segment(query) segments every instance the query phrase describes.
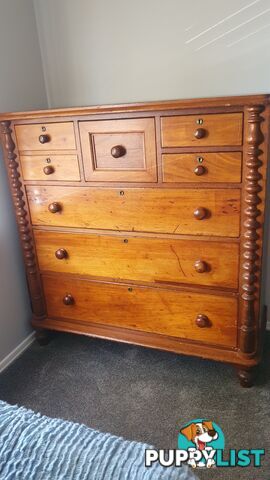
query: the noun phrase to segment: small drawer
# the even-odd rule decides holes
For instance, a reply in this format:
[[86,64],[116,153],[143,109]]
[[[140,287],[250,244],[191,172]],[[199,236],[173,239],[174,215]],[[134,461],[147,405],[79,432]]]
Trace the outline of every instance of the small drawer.
[[163,288],[153,288],[130,285],[122,285],[92,282],[75,278],[52,276],[43,276],[43,283],[49,318],[69,319],[87,324],[95,323],[152,333],[230,347],[235,347],[237,339],[237,315],[238,307],[236,298],[224,296],[170,290]]
[[85,234],[52,232],[35,230],[35,242],[41,271],[48,271],[66,273],[111,279],[115,281],[123,281],[130,280],[134,281],[164,284],[193,284],[234,289],[238,289],[238,274],[239,246],[235,243],[172,239],[110,235],[89,235]]
[[231,114],[217,114],[195,115],[169,116],[161,118],[161,129],[162,147],[206,146],[233,146],[242,144],[242,113],[233,113]]
[[155,123],[153,118],[139,119],[125,119],[98,121],[80,122],[80,132],[84,162],[85,175],[87,181],[148,182],[157,182],[155,127]]
[[187,153],[179,154],[166,154],[162,155],[163,175],[163,182],[168,183],[175,183],[180,182],[187,183],[191,182],[200,183],[208,182],[219,183],[224,182],[237,183],[241,182],[242,152],[224,152],[222,153],[201,153],[191,154]]
[[20,159],[22,170],[24,180],[65,181],[80,181],[80,175],[77,155],[66,155],[20,155]]
[[33,225],[46,225],[108,230],[166,233],[177,234],[205,235],[238,237],[240,221],[240,189],[203,189],[131,188],[110,188],[58,186],[27,186],[27,193]]
[[19,151],[43,151],[66,150],[72,150],[76,149],[75,135],[74,130],[73,122],[64,122],[60,123],[29,124],[25,125],[16,125],[15,128],[16,137]]

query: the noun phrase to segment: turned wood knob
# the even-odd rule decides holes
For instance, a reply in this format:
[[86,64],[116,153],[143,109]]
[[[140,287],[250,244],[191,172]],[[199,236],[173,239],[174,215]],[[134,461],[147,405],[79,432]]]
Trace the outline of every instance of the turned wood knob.
[[50,140],[50,136],[46,134],[43,134],[39,136],[39,142],[42,144],[48,143]]
[[205,328],[210,326],[210,322],[208,317],[206,315],[202,314],[198,314],[195,321],[196,325],[200,328]]
[[198,176],[200,176],[206,173],[206,168],[204,166],[200,165],[199,165],[194,169],[194,173]]
[[208,266],[206,262],[201,260],[197,260],[194,264],[194,266],[195,270],[199,273],[203,273],[207,271],[208,270]]
[[52,203],[48,206],[48,210],[52,213],[56,213],[61,211],[61,206],[58,202],[54,202]]
[[53,173],[54,173],[54,167],[51,165],[47,165],[49,166],[45,166],[43,169],[43,171],[45,175],[49,175]]
[[201,139],[205,137],[207,132],[206,131],[206,130],[202,128],[198,128],[194,133],[195,138],[197,139]]
[[111,151],[111,155],[115,158],[119,158],[125,155],[126,153],[126,148],[124,146],[120,145],[115,145],[117,146],[112,147]]
[[198,207],[194,212],[194,216],[197,220],[201,220],[205,218],[207,215],[207,211],[206,209],[202,207]]
[[64,305],[68,305],[67,306],[75,304],[74,303],[74,299],[72,295],[70,294],[68,294],[64,296],[63,301]]
[[58,249],[55,253],[56,258],[60,260],[63,259],[67,258],[68,257],[68,253],[67,252],[64,248],[59,248],[61,249]]

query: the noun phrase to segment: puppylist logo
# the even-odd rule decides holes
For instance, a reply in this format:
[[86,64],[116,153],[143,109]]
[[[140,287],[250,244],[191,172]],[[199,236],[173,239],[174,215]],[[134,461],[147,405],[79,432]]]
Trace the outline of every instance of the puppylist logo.
[[198,418],[193,420],[181,428],[178,437],[178,449],[174,450],[166,449],[159,450],[153,449],[146,449],[145,454],[145,466],[150,467],[156,462],[165,467],[172,467],[170,466],[181,467],[185,462],[193,468],[233,467],[261,467],[262,459],[265,454],[265,449],[239,449],[241,450],[230,449],[227,459],[224,455],[225,439],[222,430],[216,423],[207,419]]

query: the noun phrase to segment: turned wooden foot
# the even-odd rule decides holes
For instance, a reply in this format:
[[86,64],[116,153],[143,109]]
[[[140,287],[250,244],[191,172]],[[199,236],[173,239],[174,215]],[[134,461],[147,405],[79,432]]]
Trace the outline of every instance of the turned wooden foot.
[[51,336],[50,332],[47,330],[41,329],[37,329],[35,335],[36,339],[40,346],[46,346],[50,342]]
[[240,385],[245,388],[249,388],[253,386],[255,377],[255,369],[253,368],[244,368],[240,367],[237,369],[237,373],[240,383]]

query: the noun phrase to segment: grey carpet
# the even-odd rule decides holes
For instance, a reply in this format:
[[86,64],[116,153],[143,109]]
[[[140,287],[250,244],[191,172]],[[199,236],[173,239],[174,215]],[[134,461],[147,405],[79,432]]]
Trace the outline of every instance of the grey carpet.
[[[134,346],[66,334],[57,334],[48,346],[42,347],[35,343],[14,363],[0,375],[0,398],[12,404],[17,403],[52,417],[58,417],[83,423],[93,428],[112,433],[130,439],[149,443],[161,448],[176,448],[178,431],[181,426],[194,418],[204,417],[214,421],[220,425],[224,432],[227,446],[238,449],[245,448],[265,448],[267,452],[263,468],[227,469],[215,469],[214,476],[218,479],[248,479],[253,478],[269,480],[270,464],[269,456],[270,446],[270,402],[269,354],[270,350],[270,341],[266,346],[264,360],[260,369],[256,386],[251,389],[240,388],[233,368],[222,364]],[[201,479],[213,478],[213,472],[198,472]]]

